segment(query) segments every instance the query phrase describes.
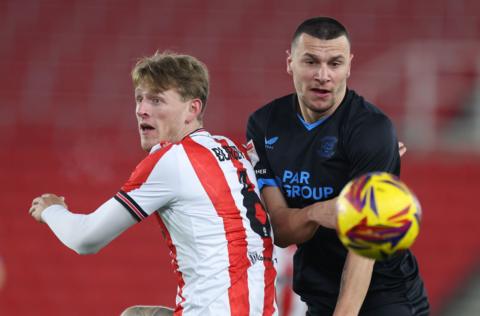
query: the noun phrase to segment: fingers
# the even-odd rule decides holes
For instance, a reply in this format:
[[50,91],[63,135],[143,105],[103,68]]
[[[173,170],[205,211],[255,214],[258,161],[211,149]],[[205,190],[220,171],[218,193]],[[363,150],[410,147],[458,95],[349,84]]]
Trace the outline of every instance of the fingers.
[[406,153],[407,149],[407,148],[404,143],[400,142],[398,143],[399,149],[399,155],[402,156]]
[[45,193],[40,196],[43,198],[61,198],[55,194],[49,193]]
[[29,214],[32,215],[36,208],[37,207],[33,206],[29,209]]
[[29,213],[36,221],[44,223],[41,217],[41,214],[45,208],[42,206],[38,204],[33,206],[29,209]]
[[37,197],[33,199],[32,204],[33,205],[37,205],[43,201],[43,198],[41,197]]
[[41,215],[46,208],[52,205],[57,204],[67,207],[65,203],[65,198],[62,196],[58,196],[54,194],[50,193],[46,193],[33,199],[31,206],[28,211],[31,216],[36,220],[40,222],[43,222]]

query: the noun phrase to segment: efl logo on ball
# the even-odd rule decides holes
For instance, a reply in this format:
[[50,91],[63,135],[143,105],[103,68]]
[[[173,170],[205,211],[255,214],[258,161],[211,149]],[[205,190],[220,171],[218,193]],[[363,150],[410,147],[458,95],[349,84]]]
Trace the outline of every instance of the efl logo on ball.
[[406,185],[395,176],[384,172],[367,173],[353,180],[346,185],[339,196],[337,204],[338,209],[337,228],[338,235],[342,243],[348,248],[361,255],[378,260],[382,260],[392,256],[397,252],[409,248],[415,240],[419,232],[421,216],[421,208],[416,197]]

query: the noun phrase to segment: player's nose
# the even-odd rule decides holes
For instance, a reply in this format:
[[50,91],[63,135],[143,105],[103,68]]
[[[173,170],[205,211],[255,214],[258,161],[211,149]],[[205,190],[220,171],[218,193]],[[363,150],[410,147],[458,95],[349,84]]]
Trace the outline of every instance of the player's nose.
[[320,67],[318,69],[315,73],[315,79],[321,82],[328,82],[330,79],[330,73],[328,67],[325,65],[320,65]]
[[148,116],[149,114],[149,108],[148,103],[144,100],[141,101],[136,103],[136,112],[137,116],[142,117]]

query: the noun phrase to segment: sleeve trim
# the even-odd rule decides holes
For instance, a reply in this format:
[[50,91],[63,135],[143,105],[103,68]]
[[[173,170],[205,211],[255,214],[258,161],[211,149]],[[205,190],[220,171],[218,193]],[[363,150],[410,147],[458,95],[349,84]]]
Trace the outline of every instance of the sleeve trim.
[[123,205],[132,216],[135,220],[139,222],[148,217],[148,214],[124,191],[120,190],[114,197],[119,203]]
[[261,191],[263,187],[268,186],[278,187],[278,186],[277,182],[273,179],[263,179],[261,178],[257,180],[258,184],[259,191],[260,189]]

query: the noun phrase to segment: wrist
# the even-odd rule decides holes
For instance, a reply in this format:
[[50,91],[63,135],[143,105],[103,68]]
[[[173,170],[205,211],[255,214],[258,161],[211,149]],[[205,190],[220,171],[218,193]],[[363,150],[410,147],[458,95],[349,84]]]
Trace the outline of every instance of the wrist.
[[321,205],[316,205],[320,203],[315,203],[315,204],[308,206],[306,210],[307,210],[307,220],[310,225],[314,225],[318,226],[321,225],[321,216],[320,218],[321,212]]
[[308,216],[309,220],[310,220],[318,225],[328,228],[332,229],[336,229],[337,224],[336,221],[336,199],[328,200],[329,201],[318,202],[310,206],[308,210],[309,211]]
[[53,204],[42,210],[42,211],[40,214],[40,221],[44,223],[47,223],[49,217],[53,216],[55,215],[51,215],[56,212],[63,211],[65,208],[60,204]]

